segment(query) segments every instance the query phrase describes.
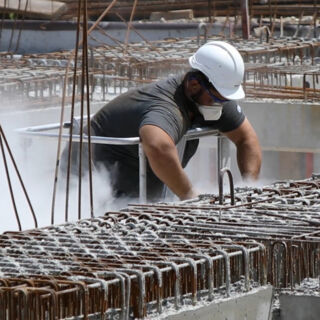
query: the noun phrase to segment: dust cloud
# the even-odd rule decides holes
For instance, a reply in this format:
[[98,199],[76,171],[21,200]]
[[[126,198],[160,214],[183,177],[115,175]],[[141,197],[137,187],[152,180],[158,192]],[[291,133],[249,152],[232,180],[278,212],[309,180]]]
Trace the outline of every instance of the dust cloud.
[[[45,108],[41,110],[25,110],[15,111],[15,107],[11,105],[11,112],[0,112],[0,122],[19,170],[38,221],[38,226],[43,227],[51,224],[51,213],[54,176],[57,148],[57,139],[38,137],[29,137],[17,133],[16,129],[31,126],[59,122],[60,108]],[[95,217],[104,214],[106,210],[117,209],[125,203],[116,201],[112,196],[107,171],[100,170],[93,173],[93,188],[94,210]],[[18,227],[3,160],[1,152],[0,167],[0,233],[7,231],[17,231]],[[9,170],[15,202],[23,230],[35,227],[29,206],[7,151],[6,158]],[[65,222],[65,178],[59,177],[56,198],[54,224],[60,224]],[[69,207],[69,221],[74,221],[78,219],[78,181],[74,181],[70,184]],[[81,218],[90,218],[90,203],[88,177],[82,179],[81,208]]]
[[[19,128],[59,122],[60,114],[60,107],[30,109],[15,108],[10,105],[10,111],[0,112],[0,123],[5,133],[23,180],[35,212],[40,227],[47,226],[51,224],[51,210],[54,175],[57,147],[57,139],[29,137],[18,134],[15,129]],[[260,180],[255,182],[242,181],[237,165],[235,147],[231,145],[230,150],[231,159],[229,166],[233,175],[235,187],[247,186],[252,187],[262,187],[280,179],[305,178],[305,158],[303,154],[290,153],[290,157],[281,157],[279,152],[264,152]],[[186,171],[197,191],[202,194],[218,194],[216,138],[205,139],[200,140],[199,149],[188,165]],[[93,173],[93,183],[94,215],[99,216],[110,210],[116,210],[126,207],[128,202],[138,202],[138,199],[113,199],[107,172],[99,170]],[[0,162],[0,233],[8,230],[17,231],[18,227],[16,220],[6,177],[3,158]],[[23,230],[34,228],[31,212],[7,153],[7,160],[9,167],[13,190]],[[65,180],[60,178],[57,192],[54,224],[65,223]],[[78,219],[78,188],[77,181],[72,181],[69,200],[69,221],[74,221]],[[90,218],[88,178],[83,180],[81,199],[82,214],[81,218]],[[318,156],[314,155],[314,169],[319,171]],[[224,179],[224,187],[225,193],[229,193],[228,179]],[[165,201],[177,201],[178,199],[170,194]],[[279,161],[284,158],[285,167]],[[296,162],[290,165],[294,158]]]

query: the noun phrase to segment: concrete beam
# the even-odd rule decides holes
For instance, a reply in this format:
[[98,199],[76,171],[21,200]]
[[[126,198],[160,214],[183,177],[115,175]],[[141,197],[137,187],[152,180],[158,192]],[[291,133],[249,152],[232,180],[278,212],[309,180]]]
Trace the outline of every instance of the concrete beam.
[[30,1],[28,0],[0,0],[0,12],[4,12],[13,13],[24,15],[33,18],[40,18],[47,19],[56,18],[61,15],[67,11],[67,7],[65,3],[57,1],[45,0],[34,0]]
[[185,10],[178,10],[159,12],[152,12],[150,15],[150,21],[158,21],[162,19],[162,18],[166,20],[185,19],[193,19],[194,16],[193,11],[192,9],[187,9]]
[[302,295],[280,294],[279,298],[280,304],[280,320],[318,320],[320,313],[320,296]]
[[272,304],[273,290],[271,286],[266,286],[241,294],[214,302],[208,305],[185,311],[164,317],[161,316],[161,319],[172,320],[189,320],[193,319],[206,320],[271,320],[272,314],[271,310]]

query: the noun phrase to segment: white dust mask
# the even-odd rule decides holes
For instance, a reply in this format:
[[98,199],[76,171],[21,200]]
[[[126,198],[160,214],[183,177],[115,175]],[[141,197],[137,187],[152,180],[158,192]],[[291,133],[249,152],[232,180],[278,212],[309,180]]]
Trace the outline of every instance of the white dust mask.
[[222,105],[211,105],[213,106],[201,105],[197,104],[198,109],[199,111],[203,116],[206,121],[212,121],[217,120],[221,117],[222,109]]

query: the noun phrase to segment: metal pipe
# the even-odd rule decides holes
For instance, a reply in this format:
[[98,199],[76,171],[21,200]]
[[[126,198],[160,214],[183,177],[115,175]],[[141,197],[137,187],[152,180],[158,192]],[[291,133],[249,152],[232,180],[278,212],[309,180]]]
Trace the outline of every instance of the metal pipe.
[[139,151],[138,149],[139,155],[139,198],[140,202],[146,202],[147,200],[147,160],[141,143],[139,143]]
[[232,175],[230,169],[226,168],[222,168],[219,172],[219,177],[220,175],[218,182],[219,180],[219,204],[222,205],[224,200],[223,195],[223,177],[226,172],[227,174],[229,179],[230,195],[231,201],[231,205],[235,205],[234,191],[234,187]]
[[[90,136],[91,143],[118,145],[138,145],[139,165],[139,198],[140,202],[146,202],[147,198],[147,181],[146,177],[147,173],[146,167],[147,169],[146,159],[139,137],[120,138],[96,136]],[[61,125],[57,123],[53,124],[21,128],[16,131],[20,134],[40,137],[55,138],[59,136],[61,140],[70,140],[70,134],[54,133],[49,133],[45,131],[59,129]],[[180,159],[182,159],[184,148],[186,141],[209,136],[218,136],[218,161],[222,161],[221,148],[219,148],[219,142],[221,145],[220,135],[218,130],[207,127],[197,128],[188,130],[182,139],[183,143],[180,153]],[[89,137],[85,135],[84,136],[72,134],[72,142],[89,142]],[[64,127],[70,127],[70,122],[64,123]],[[220,163],[218,162],[218,168]],[[66,220],[67,222],[67,215]]]

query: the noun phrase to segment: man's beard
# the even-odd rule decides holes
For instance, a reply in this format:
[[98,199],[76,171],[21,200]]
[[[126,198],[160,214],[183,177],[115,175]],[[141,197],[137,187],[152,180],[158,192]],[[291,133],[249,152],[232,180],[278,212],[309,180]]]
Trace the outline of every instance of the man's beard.
[[205,90],[201,87],[198,92],[190,96],[191,99],[194,103],[199,104],[199,100],[201,96]]

